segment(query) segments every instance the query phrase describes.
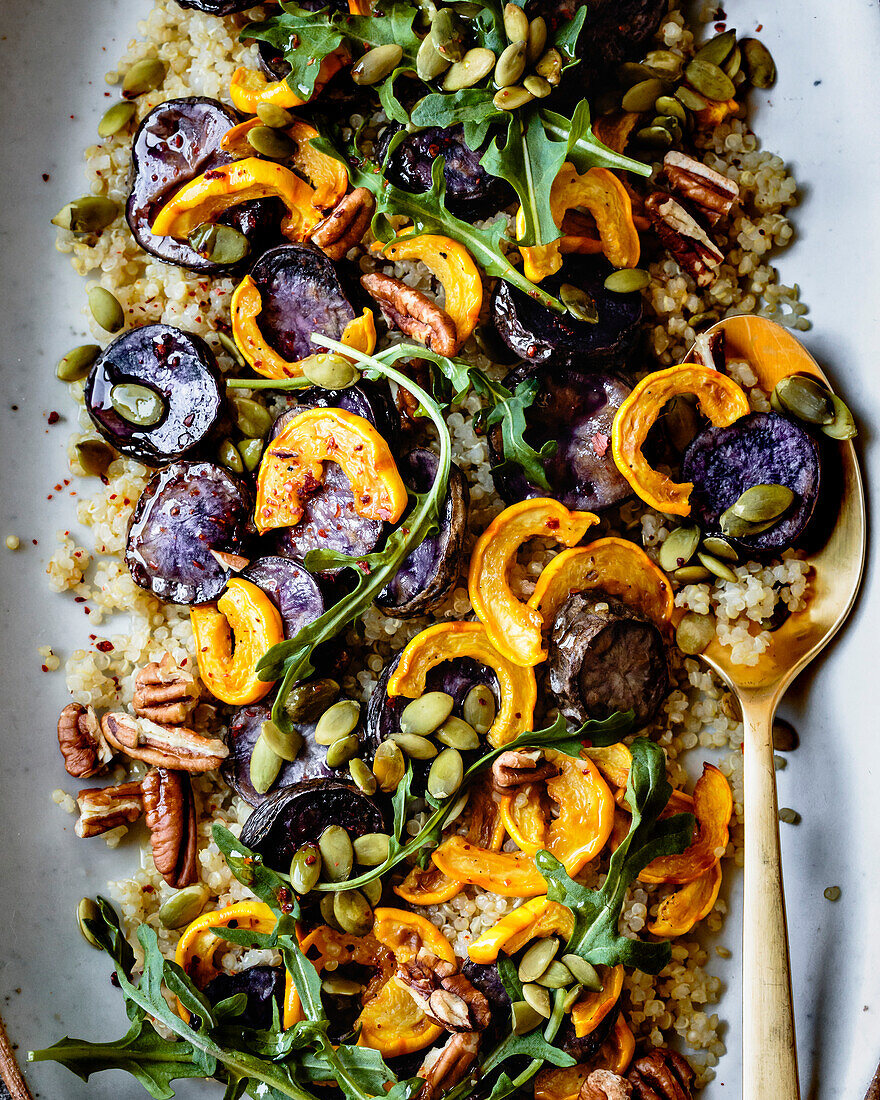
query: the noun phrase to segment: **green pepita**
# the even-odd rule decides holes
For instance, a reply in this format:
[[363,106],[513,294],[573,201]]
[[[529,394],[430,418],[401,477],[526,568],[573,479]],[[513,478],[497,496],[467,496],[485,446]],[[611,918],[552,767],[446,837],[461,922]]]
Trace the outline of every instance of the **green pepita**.
[[301,896],[309,893],[317,884],[320,879],[322,867],[322,859],[320,851],[317,845],[313,843],[308,843],[299,848],[292,857],[290,868],[290,875],[291,885],[295,892]]
[[321,854],[323,874],[326,880],[332,882],[341,882],[346,880],[350,877],[354,860],[354,855],[352,843],[346,830],[339,825],[331,825],[324,830],[318,840],[318,846]]
[[462,60],[453,64],[446,73],[443,82],[443,89],[448,92],[452,92],[475,86],[491,73],[496,64],[495,54],[487,48],[477,47],[467,51]]
[[251,472],[255,470],[259,464],[263,449],[263,440],[255,438],[245,438],[238,442],[238,448],[245,470]]
[[675,98],[679,100],[686,109],[693,111],[699,111],[705,109],[708,105],[708,100],[696,91],[686,86],[681,86],[674,91]]
[[406,763],[400,747],[393,740],[386,740],[379,745],[374,756],[372,769],[381,790],[386,793],[394,792],[403,778],[406,770]]
[[246,137],[247,143],[260,155],[271,160],[284,160],[290,158],[296,151],[296,143],[282,130],[276,129],[266,125],[258,125],[248,130]]
[[559,989],[564,988],[571,984],[574,979],[571,970],[561,961],[555,960],[549,964],[547,968],[536,980],[537,984],[549,989]]
[[422,41],[416,56],[416,68],[418,77],[425,82],[429,82],[438,78],[449,68],[451,61],[437,50],[429,33]]
[[830,398],[834,409],[834,418],[830,423],[821,425],[821,431],[826,435],[837,440],[848,440],[853,438],[859,433],[852,413],[846,404],[836,394],[831,394]]
[[524,1035],[532,1031],[542,1022],[545,1017],[534,1009],[526,1000],[513,1002],[511,1006],[512,1031],[517,1035]]
[[270,746],[265,738],[261,734],[257,739],[252,752],[249,767],[250,782],[258,794],[264,794],[270,789],[277,777],[282,765],[282,759]]
[[360,719],[360,704],[354,700],[343,699],[329,707],[318,720],[314,733],[314,739],[318,745],[330,746],[341,737],[346,737],[354,731]]
[[319,908],[323,922],[340,933],[344,931],[335,916],[334,909],[335,893],[326,893],[321,896],[319,904]]
[[515,85],[521,78],[525,70],[527,44],[525,40],[512,41],[503,51],[499,57],[495,66],[494,80],[498,87],[503,88]]
[[493,104],[497,109],[511,111],[519,108],[532,101],[535,97],[523,86],[502,87],[493,98]]
[[745,38],[740,43],[743,67],[750,82],[755,88],[769,88],[775,83],[777,74],[776,66],[772,56],[764,44],[757,39]]
[[438,729],[435,735],[437,740],[443,744],[460,751],[469,751],[479,748],[480,744],[479,736],[474,728],[466,722],[454,716],[450,716]]
[[99,907],[93,899],[84,896],[78,904],[76,913],[77,925],[82,936],[90,946],[100,950],[102,946],[84,922],[88,920],[100,923],[102,919]]
[[631,88],[647,80],[656,79],[657,74],[643,62],[624,62],[618,66],[616,73],[619,84],[626,88]]
[[748,522],[759,523],[778,519],[790,506],[794,499],[794,492],[785,485],[772,483],[755,485],[744,491],[732,506],[733,514]]
[[248,367],[248,363],[237,346],[233,338],[226,334],[218,331],[216,335],[222,349],[242,371]]
[[397,744],[404,754],[412,759],[423,760],[429,760],[437,756],[438,751],[435,745],[425,737],[416,734],[401,732],[391,733],[390,739]]
[[723,102],[733,98],[735,93],[735,87],[731,79],[715,64],[695,58],[686,66],[685,73],[690,84],[701,94],[708,99],[717,102]]
[[256,110],[256,115],[263,124],[274,129],[286,129],[293,125],[294,117],[288,110],[271,103],[258,103]]
[[544,53],[539,59],[535,65],[535,73],[547,80],[550,84],[554,86],[559,84],[561,78],[562,66],[562,56],[560,52],[553,47]]
[[720,560],[735,562],[739,560],[737,552],[731,544],[726,540],[717,536],[710,536],[703,539],[702,544],[705,550]]
[[208,900],[211,892],[207,885],[199,883],[178,890],[161,905],[158,911],[158,917],[161,924],[166,928],[175,929],[183,927],[189,924],[199,916]]
[[603,990],[603,984],[596,970],[589,961],[574,953],[567,953],[562,956],[562,961],[568,968],[580,985],[593,992],[597,992]]
[[358,864],[369,867],[378,866],[388,858],[390,839],[389,835],[381,832],[365,833],[353,841],[353,846],[355,858]]
[[552,86],[548,80],[535,74],[530,74],[523,79],[523,87],[528,91],[537,99],[548,97],[552,91]]
[[102,286],[92,286],[88,292],[88,305],[93,318],[98,325],[107,332],[115,333],[122,329],[125,321],[125,314],[122,306],[116,297]]
[[779,809],[778,814],[779,820],[784,823],[794,825],[800,824],[801,820],[801,815],[792,808],[784,807]]
[[597,305],[592,296],[582,289],[568,283],[562,283],[558,292],[560,300],[570,315],[581,321],[593,324],[597,323],[599,318]]
[[695,526],[682,526],[672,530],[660,548],[658,557],[661,567],[668,573],[684,566],[691,560],[700,542],[700,530]]
[[540,1016],[545,1019],[549,1019],[551,1015],[551,1008],[550,997],[548,989],[537,984],[533,983],[526,983],[523,987],[523,996],[528,1005]]
[[724,562],[707,553],[700,551],[697,555],[698,561],[716,577],[730,582],[734,582],[738,579],[736,573]]
[[343,978],[332,977],[323,979],[321,983],[322,992],[336,996],[359,996],[365,989],[364,985],[356,981]]
[[102,117],[98,125],[98,135],[102,138],[110,137],[121,131],[131,123],[136,111],[135,104],[124,101],[112,105]]
[[333,908],[334,916],[344,932],[356,936],[365,936],[372,930],[374,919],[372,909],[363,894],[357,890],[345,890],[337,892],[334,896]]
[[59,380],[69,383],[81,380],[87,376],[92,365],[101,353],[100,345],[90,344],[76,347],[67,352],[59,361],[56,367],[56,376]]
[[675,570],[672,575],[675,580],[681,584],[691,584],[704,582],[712,576],[707,569],[700,565],[688,565]]
[[231,403],[236,425],[243,435],[254,438],[262,438],[268,433],[273,423],[273,416],[264,406],[254,399],[238,396],[231,397]]
[[654,127],[660,127],[668,131],[674,142],[680,141],[682,134],[680,122],[676,117],[669,115],[658,115],[652,121],[650,129]]
[[441,8],[434,13],[432,18],[430,35],[434,46],[443,56],[454,62],[460,61],[464,55],[464,26],[461,20],[448,8]]
[[67,204],[51,221],[60,228],[80,234],[91,234],[98,233],[109,226],[119,215],[120,207],[114,200],[101,196],[84,196]]
[[433,732],[450,716],[454,703],[453,697],[445,692],[434,691],[425,694],[407,704],[400,716],[400,728],[404,733],[425,736]]
[[669,95],[661,95],[656,101],[654,106],[657,111],[667,116],[672,116],[676,118],[682,123],[686,122],[687,116],[684,108],[680,101]]
[[133,383],[118,383],[111,388],[110,395],[111,404],[118,414],[127,422],[140,427],[151,427],[161,420],[165,412],[165,402],[161,396],[148,387]]
[[526,950],[521,958],[517,971],[520,981],[524,983],[533,982],[541,977],[554,959],[560,946],[559,940],[554,937],[539,939]]
[[834,408],[830,392],[819,382],[804,375],[790,375],[780,380],[775,387],[772,395],[781,405],[784,411],[808,423],[819,425],[830,424],[834,418]]
[[741,71],[742,63],[742,51],[738,44],[734,48],[721,66],[726,75],[733,79]]
[[348,766],[351,777],[358,789],[369,796],[375,794],[377,787],[377,781],[371,770],[364,761],[359,758],[355,757],[348,762]]
[[673,143],[673,137],[669,129],[664,126],[654,125],[639,129],[636,133],[635,136],[638,141],[655,148],[670,148]]
[[673,80],[680,75],[684,59],[673,51],[660,49],[651,51],[646,55],[644,64],[654,73],[666,79]]
[[522,7],[513,3],[507,3],[504,8],[503,14],[504,30],[510,43],[527,40],[530,26],[529,20]]
[[716,623],[714,614],[701,614],[689,611],[682,618],[676,629],[676,642],[680,650],[685,654],[694,655],[702,653],[716,635]]
[[548,36],[548,30],[545,18],[539,15],[529,21],[527,44],[527,63],[532,66],[544,54]]
[[89,439],[76,443],[77,460],[84,473],[91,476],[101,476],[105,475],[110,464],[116,457],[116,452],[110,445],[101,440],[93,440]]
[[244,473],[244,466],[241,455],[234,443],[229,439],[222,441],[218,449],[218,457],[221,464],[233,473],[240,474]]
[[651,278],[650,273],[642,269],[634,268],[628,269],[624,268],[613,272],[604,280],[604,288],[614,293],[624,294],[636,292],[645,288],[650,284]]
[[383,893],[383,886],[381,878],[377,877],[367,882],[361,887],[361,891],[372,908],[378,905]]
[[328,767],[335,769],[341,767],[356,756],[360,747],[359,737],[355,734],[336,739],[327,749],[326,760]]
[[442,821],[442,827],[446,828],[460,817],[464,810],[469,800],[469,794],[466,790],[453,804]]
[[164,81],[167,67],[164,62],[156,58],[145,58],[133,64],[125,74],[122,84],[122,95],[127,99],[131,99],[155,89]]
[[351,69],[351,76],[353,81],[360,86],[372,85],[384,79],[394,70],[401,60],[403,55],[402,47],[395,43],[389,43],[372,48],[365,53]]
[[458,790],[462,782],[464,770],[462,758],[458,750],[453,747],[448,747],[438,754],[432,764],[427,781],[427,790],[434,798],[441,799],[448,798]]
[[280,729],[271,719],[263,722],[261,726],[261,735],[282,760],[290,762],[295,761],[303,743],[302,733],[294,729],[288,733]]
[[736,30],[727,30],[715,36],[696,51],[695,58],[719,66],[724,62],[736,45]]
[[622,106],[625,111],[639,113],[651,111],[657,99],[664,91],[662,80],[653,77],[635,84],[623,95]]
[[759,523],[749,522],[736,515],[732,507],[726,510],[719,518],[719,525],[723,535],[732,538],[741,538],[754,536],[766,530],[773,525],[774,521]]
[[841,889],[837,886],[830,886],[823,891],[823,895],[825,899],[833,902],[838,900],[841,896]]
[[479,734],[486,734],[495,721],[497,710],[495,698],[490,686],[483,684],[478,684],[468,692],[463,704],[462,712],[464,720],[469,725]]
[[305,682],[297,686],[290,692],[285,705],[285,710],[291,721],[305,723],[316,720],[324,713],[339,693],[340,685],[332,679],[327,678]]
[[216,264],[226,266],[238,263],[246,257],[250,250],[250,244],[246,236],[231,226],[207,222],[199,225],[188,235],[187,240],[192,248],[207,259]]

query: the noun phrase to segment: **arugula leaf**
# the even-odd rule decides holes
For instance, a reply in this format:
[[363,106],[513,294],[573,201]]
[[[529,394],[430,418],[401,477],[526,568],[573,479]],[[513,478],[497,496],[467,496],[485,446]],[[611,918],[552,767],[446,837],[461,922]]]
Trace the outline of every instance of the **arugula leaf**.
[[522,984],[518,975],[517,967],[512,958],[508,954],[499,953],[496,962],[496,967],[503,986],[511,1001],[515,1002],[523,999]]
[[680,853],[690,845],[694,826],[693,815],[680,814],[661,821],[659,817],[670,799],[672,788],[666,778],[664,753],[660,747],[645,738],[639,738],[630,745],[632,759],[625,798],[633,813],[629,833],[611,857],[606,881],[599,890],[589,889],[571,879],[560,862],[547,851],[540,851],[535,858],[537,869],[547,882],[548,896],[570,908],[574,917],[574,929],[567,948],[595,964],[615,965],[621,963],[652,974],[659,973],[669,961],[671,948],[668,941],[649,943],[619,935],[618,925],[628,888],[647,864],[659,856]]
[[476,367],[470,371],[474,389],[491,403],[489,408],[481,411],[479,417],[488,428],[500,424],[504,459],[503,466],[519,466],[531,483],[546,491],[550,490],[543,463],[557,451],[556,441],[547,441],[538,452],[523,438],[527,427],[525,410],[533,404],[539,388],[539,380],[533,377],[523,379],[512,392],[500,383],[491,379]]
[[611,149],[594,136],[589,125],[589,106],[587,100],[581,100],[570,121],[563,115],[546,108],[539,108],[540,119],[549,136],[567,143],[567,157],[581,174],[593,167],[600,167],[631,172],[646,177],[651,174],[651,166],[618,153]]
[[493,102],[494,90],[486,88],[468,88],[454,94],[434,92],[422,98],[412,111],[412,122],[419,127],[448,127],[457,123],[464,124],[464,142],[472,149],[480,149],[492,123],[506,120],[510,114],[496,108]]

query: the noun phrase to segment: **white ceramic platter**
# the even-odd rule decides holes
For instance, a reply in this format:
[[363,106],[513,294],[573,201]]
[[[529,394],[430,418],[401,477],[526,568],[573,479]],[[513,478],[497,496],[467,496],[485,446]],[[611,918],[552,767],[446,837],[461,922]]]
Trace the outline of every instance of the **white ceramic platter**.
[[[66,390],[53,377],[54,362],[73,344],[85,341],[83,285],[54,247],[49,217],[82,189],[81,155],[109,101],[103,73],[113,66],[148,9],[148,0],[0,0],[2,67],[2,366],[0,392],[2,638],[0,642],[0,769],[0,1011],[20,1048],[47,1045],[66,1033],[103,1041],[123,1034],[126,1020],[106,959],[85,945],[74,927],[75,903],[129,870],[137,856],[130,846],[111,852],[101,842],[76,839],[72,819],[49,800],[54,787],[76,788],[62,768],[53,732],[58,712],[67,700],[62,673],[41,673],[38,646],[51,643],[62,658],[87,643],[89,624],[78,605],[47,590],[43,573],[58,529],[76,528],[74,497],[53,488],[68,473],[64,452],[69,429]],[[799,827],[782,826],[803,1097],[854,1100],[862,1096],[880,1055],[878,915],[880,911],[877,714],[880,583],[871,565],[856,613],[825,657],[792,691],[783,710],[800,731],[802,745],[779,776],[780,802],[804,815]],[[794,216],[799,239],[780,259],[784,282],[799,282],[814,325],[804,341],[846,396],[859,421],[868,486],[880,484],[877,438],[880,289],[877,242],[880,238],[880,100],[876,75],[880,48],[880,12],[874,0],[730,0],[728,24],[744,34],[759,32],[779,63],[780,81],[771,92],[752,95],[759,138],[793,166],[803,199]],[[723,1036],[729,1048],[705,1100],[740,1094],[738,919],[732,915],[719,942],[734,951],[729,963],[713,955],[710,965],[728,984],[718,1012],[729,1021]],[[62,1068],[46,1063],[26,1069],[36,1095],[59,1100],[145,1096],[131,1079],[113,1071],[82,1084]],[[221,1095],[200,1083],[180,1083],[181,1098]],[[7,534],[18,534],[23,547],[13,554],[2,545]],[[823,899],[829,884],[843,890],[837,904]],[[63,420],[50,428],[46,416],[56,408]]]

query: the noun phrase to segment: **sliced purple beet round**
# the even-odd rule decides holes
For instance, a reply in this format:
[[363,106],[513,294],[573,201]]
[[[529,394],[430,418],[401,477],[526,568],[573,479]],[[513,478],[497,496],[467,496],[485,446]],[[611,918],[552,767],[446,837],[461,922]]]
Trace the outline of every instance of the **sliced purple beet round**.
[[221,467],[207,462],[180,462],[168,466],[156,473],[142,493],[130,521],[125,558],[130,572],[137,584],[167,602],[185,604],[203,603],[220,597],[231,573],[212,555],[211,550],[234,554],[240,553],[251,507],[250,495],[242,484]]
[[611,448],[611,428],[615,413],[631,391],[629,386],[617,376],[565,367],[557,369],[545,367],[534,373],[524,366],[512,371],[503,384],[512,392],[525,378],[534,377],[539,386],[533,402],[525,411],[527,427],[523,438],[538,451],[548,440],[557,442],[556,453],[543,464],[550,487],[549,492],[530,482],[520,467],[504,465],[501,431],[497,426],[490,430],[488,440],[496,488],[505,501],[512,504],[525,498],[551,496],[570,509],[600,511],[616,504],[631,495],[631,488],[614,463]]
[[[403,562],[397,573],[375,601],[378,607],[387,614],[402,618],[424,614],[436,608],[454,588],[460,576],[461,559],[466,536],[469,493],[466,481],[458,467],[452,463],[448,487],[439,519],[439,529],[428,536]],[[435,452],[417,447],[400,462],[399,469],[406,486],[420,493],[427,492],[435,478],[439,459]]]
[[[85,386],[85,405],[93,422],[103,437],[122,453],[153,467],[178,460],[195,448],[214,432],[225,406],[221,376],[211,349],[200,337],[163,324],[153,324],[130,330],[117,337],[104,351],[93,366]],[[147,387],[162,399],[165,412],[157,423],[149,427],[139,426],[123,418],[111,403],[113,386],[132,383]]]
[[274,1005],[278,1007],[279,1019],[283,1014],[283,1004],[286,976],[283,966],[260,965],[251,967],[233,974],[220,973],[208,983],[202,992],[213,1006],[240,993],[245,993],[247,1000],[245,1011],[234,1019],[235,1024],[257,1029],[267,1029],[272,1026],[274,1015]]
[[318,582],[301,564],[281,556],[266,556],[253,561],[240,575],[265,591],[280,612],[283,623],[285,638],[292,638],[304,627],[318,619],[325,612],[324,600]]
[[353,786],[336,780],[318,778],[299,782],[277,790],[255,809],[244,825],[241,835],[242,843],[260,854],[271,869],[287,871],[294,852],[305,843],[315,843],[328,826],[337,825],[345,829],[353,840],[369,832],[382,832],[385,828],[383,815],[377,804]]
[[642,313],[642,301],[640,293],[616,294],[604,289],[604,280],[612,269],[603,257],[568,256],[560,272],[543,280],[540,286],[555,296],[564,282],[587,292],[596,304],[599,322],[589,323],[550,309],[504,281],[499,281],[492,299],[493,319],[499,335],[511,350],[531,366],[543,364],[557,368],[568,366],[582,370],[615,370],[626,366],[637,344]]
[[725,428],[709,427],[698,435],[687,449],[682,464],[682,477],[694,484],[691,499],[693,519],[706,530],[718,531],[720,517],[747,489],[760,484],[783,484],[794,492],[794,502],[780,520],[766,531],[736,540],[743,548],[757,552],[775,552],[794,546],[805,534],[819,498],[822,474],[819,448],[810,434],[795,420],[770,412],[749,414]]
[[280,415],[276,420],[271,430],[270,439],[275,438],[291,419],[306,410],[319,407],[331,407],[338,408],[362,417],[370,422],[394,451],[400,432],[400,416],[391,398],[387,385],[363,380],[343,390],[328,390],[312,387],[298,392],[295,406]]
[[487,997],[493,1010],[509,1008],[511,1001],[499,974],[496,963],[478,964],[467,958],[462,968],[463,975],[479,990]]
[[620,1010],[619,1002],[612,1008],[593,1031],[583,1037],[577,1036],[570,1016],[566,1016],[559,1034],[559,1045],[580,1063],[587,1062],[596,1055],[599,1049],[611,1032]]

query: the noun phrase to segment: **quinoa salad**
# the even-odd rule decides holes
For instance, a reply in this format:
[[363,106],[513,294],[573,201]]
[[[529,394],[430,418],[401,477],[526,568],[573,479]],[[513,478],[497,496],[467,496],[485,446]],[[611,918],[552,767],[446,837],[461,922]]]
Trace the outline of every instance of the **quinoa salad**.
[[[728,351],[724,322],[756,315],[795,333],[810,327],[796,286],[783,286],[771,259],[793,239],[797,182],[749,128],[749,93],[776,80],[769,47],[708,2],[688,21],[675,0],[484,4],[354,0],[249,7],[238,0],[157,0],[106,81],[115,95],[85,156],[85,193],[58,212],[56,245],[83,278],[94,343],[70,350],[56,370],[79,412],[67,455],[80,484],[76,514],[48,563],[48,584],[88,609],[88,628],[63,666],[71,701],[58,718],[59,772],[46,789],[82,837],[131,852],[131,874],[78,906],[79,932],[111,957],[131,1028],[116,1044],[66,1038],[29,1057],[60,1062],[85,1079],[101,1068],[126,1068],[153,1097],[171,1097],[178,1078],[213,1078],[211,1096],[390,1099],[688,1100],[712,1081],[736,1029],[715,1010],[723,989],[712,962],[739,952],[725,940],[726,884],[743,865],[743,728],[737,700],[699,658],[707,650],[740,667],[757,666],[778,628],[810,602],[810,549],[828,535],[834,449],[857,432],[847,405],[818,379]],[[782,754],[796,747],[796,734],[780,722],[773,741]],[[48,644],[39,652],[49,672],[62,662]]]

